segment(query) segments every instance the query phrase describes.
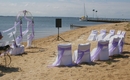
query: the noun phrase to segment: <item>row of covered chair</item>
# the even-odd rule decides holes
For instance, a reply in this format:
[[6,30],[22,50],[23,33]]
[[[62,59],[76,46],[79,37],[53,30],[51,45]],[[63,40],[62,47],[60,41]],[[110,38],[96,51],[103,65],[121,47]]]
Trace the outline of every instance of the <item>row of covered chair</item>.
[[59,44],[58,47],[58,52],[55,62],[51,65],[54,66],[58,66],[63,65],[70,66],[74,64],[78,64],[83,62],[87,62],[89,63],[96,60],[108,60],[109,58],[109,56],[117,55],[122,53],[123,47],[123,43],[124,43],[122,38],[118,37],[114,36],[116,37],[113,37],[110,41],[108,40],[99,40],[96,47],[91,51],[90,50],[91,43],[81,44],[78,45],[78,49],[74,51],[73,56],[72,54],[71,47],[72,49],[71,44],[72,43],[68,44]]
[[113,36],[123,36],[124,37],[126,32],[124,31],[118,30],[116,34],[114,29],[111,29],[108,34],[107,33],[106,29],[101,29],[98,35],[98,31],[96,30],[92,30],[90,34],[91,35],[89,35],[87,40],[92,41],[106,40],[111,40],[109,39]]

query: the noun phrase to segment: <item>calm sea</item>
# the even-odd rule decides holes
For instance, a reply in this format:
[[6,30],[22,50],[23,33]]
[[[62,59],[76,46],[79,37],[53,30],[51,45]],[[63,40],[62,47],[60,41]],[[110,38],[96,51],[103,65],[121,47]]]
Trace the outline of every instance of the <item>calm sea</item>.
[[[60,33],[70,30],[71,30],[70,25],[72,24],[76,25],[87,26],[101,24],[106,24],[103,22],[85,22],[79,21],[79,18],[77,17],[34,17],[34,21],[35,25],[34,27],[35,33],[35,39],[45,37],[52,35],[54,35],[58,33],[58,29],[56,28],[55,23],[56,18],[61,18],[62,20],[62,26],[59,30]],[[0,16],[0,31],[3,31],[10,28],[14,26],[14,24],[16,17],[14,16]],[[8,33],[3,33],[4,38],[2,40],[10,41],[13,40],[13,37],[9,38],[8,34],[7,36]],[[23,30],[25,30],[27,26],[26,27],[27,22],[23,19],[23,23],[22,26]],[[24,36],[24,41],[26,41],[27,35]],[[16,33],[15,38],[17,35]]]

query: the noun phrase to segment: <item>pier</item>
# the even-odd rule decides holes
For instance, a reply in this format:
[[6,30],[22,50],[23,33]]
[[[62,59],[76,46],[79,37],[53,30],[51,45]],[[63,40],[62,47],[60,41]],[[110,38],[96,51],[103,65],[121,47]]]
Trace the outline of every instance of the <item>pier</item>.
[[118,18],[93,18],[89,17],[88,16],[87,21],[100,22],[109,22],[113,23],[126,22],[130,22],[130,19],[126,19]]

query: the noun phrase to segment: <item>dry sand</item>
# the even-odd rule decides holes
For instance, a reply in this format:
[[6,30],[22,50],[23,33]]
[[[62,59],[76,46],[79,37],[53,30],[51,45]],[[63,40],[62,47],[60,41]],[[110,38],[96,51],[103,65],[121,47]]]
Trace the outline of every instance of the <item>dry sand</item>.
[[[25,54],[17,56],[11,56],[12,60],[12,62],[9,67],[2,67],[4,66],[0,65],[0,80],[130,80],[130,31],[126,31],[125,43],[122,55],[121,55],[117,57],[110,58],[110,60],[106,61],[97,61],[90,64],[82,64],[78,66],[68,67],[54,67],[52,68],[46,67],[51,64],[55,61],[57,50],[57,45],[60,43],[67,43],[69,42],[64,42],[64,41],[60,39],[59,41],[55,40],[54,40],[57,36],[58,35],[51,36],[44,38],[38,39],[33,41],[33,47],[29,49],[26,48],[25,51],[28,54]],[[111,29],[120,30],[124,30],[128,27],[125,27],[129,24],[126,22],[122,23],[118,23],[104,24],[92,26],[91,27],[81,28],[76,29],[62,33],[60,35],[64,40],[69,41],[71,41],[69,43],[72,43],[72,52],[77,49],[78,44],[90,42],[91,44],[91,51],[97,44],[97,42],[95,41],[87,41],[87,39],[91,31],[91,30],[95,29],[98,30],[105,29],[108,31],[107,32]],[[25,45],[26,47],[26,43],[22,43]]]

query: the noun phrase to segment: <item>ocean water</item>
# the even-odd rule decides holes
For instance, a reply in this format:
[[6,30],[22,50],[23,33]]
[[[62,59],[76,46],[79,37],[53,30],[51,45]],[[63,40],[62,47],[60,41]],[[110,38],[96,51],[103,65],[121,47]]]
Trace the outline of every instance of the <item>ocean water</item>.
[[[57,18],[60,18],[62,21],[62,26],[63,27],[59,28],[59,31],[60,33],[71,30],[70,25],[72,24],[74,25],[87,26],[101,24],[107,24],[104,22],[94,22],[84,21],[86,22],[79,21],[79,18],[77,17],[34,17],[34,25],[35,23],[34,27],[35,33],[35,37],[34,39],[45,37],[52,35],[54,35],[58,34],[58,29],[56,27],[55,22]],[[0,16],[0,31],[3,31],[10,28],[14,26],[14,21],[15,23],[16,16]],[[5,41],[9,41],[13,40],[13,37],[8,38],[10,37],[7,35],[9,33],[3,33],[3,37],[4,36],[2,40]],[[22,19],[23,23],[22,25],[22,29],[23,31],[27,28],[26,24],[27,24],[26,20]],[[26,41],[27,39],[27,35],[25,35],[23,41]],[[18,35],[18,33],[16,33],[15,37],[19,36]],[[18,26],[17,26],[18,28],[20,27]]]

